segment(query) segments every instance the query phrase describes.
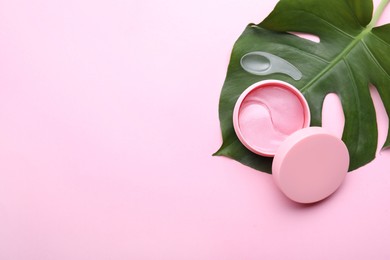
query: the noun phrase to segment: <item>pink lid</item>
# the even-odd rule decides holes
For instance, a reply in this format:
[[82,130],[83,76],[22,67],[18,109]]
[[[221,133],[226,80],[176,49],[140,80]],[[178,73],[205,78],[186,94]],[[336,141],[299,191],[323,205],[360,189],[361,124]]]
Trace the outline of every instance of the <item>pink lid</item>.
[[273,157],[281,144],[289,135],[297,131],[310,125],[310,112],[308,104],[302,94],[293,86],[285,82],[276,80],[264,80],[256,83],[252,85],[243,92],[236,103],[233,114],[233,122],[235,131],[241,143],[253,152],[263,156]]
[[344,143],[337,137],[320,127],[311,127],[297,131],[286,139],[279,148],[274,158],[272,169],[273,176],[276,183],[285,195],[292,200],[301,203],[313,203],[321,200],[327,197],[337,190],[345,178],[349,165],[349,156],[348,151]]

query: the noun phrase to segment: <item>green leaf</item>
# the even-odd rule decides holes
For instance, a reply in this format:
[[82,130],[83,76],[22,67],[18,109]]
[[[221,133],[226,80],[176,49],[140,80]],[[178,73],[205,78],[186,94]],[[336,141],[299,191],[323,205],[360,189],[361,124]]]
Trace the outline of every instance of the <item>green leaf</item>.
[[[249,24],[234,46],[220,99],[219,114],[223,140],[222,147],[213,155],[221,155],[229,157],[258,170],[271,173],[272,158],[262,157],[251,152],[242,145],[235,134],[232,121],[232,115],[235,103],[241,93],[249,86],[258,81],[268,79],[277,79],[285,81],[297,87],[305,96],[309,104],[312,116],[311,125],[320,127],[323,101],[327,94],[334,93],[338,95],[341,101],[345,117],[345,125],[342,139],[347,145],[351,160],[349,170],[354,170],[370,162],[375,158],[378,136],[375,110],[369,89],[370,83],[376,86],[388,115],[390,115],[390,24],[373,28],[382,13],[389,0],[382,1],[372,18],[373,7],[372,0],[281,0],[267,18],[258,25]],[[261,76],[252,75],[243,70],[240,65],[240,60],[243,55],[253,51],[265,51],[279,56],[293,64],[303,73],[301,81],[295,81],[286,75],[280,74]],[[288,32],[298,32],[316,35],[320,38],[320,44],[292,35]],[[390,137],[389,133],[384,147],[390,147]]]

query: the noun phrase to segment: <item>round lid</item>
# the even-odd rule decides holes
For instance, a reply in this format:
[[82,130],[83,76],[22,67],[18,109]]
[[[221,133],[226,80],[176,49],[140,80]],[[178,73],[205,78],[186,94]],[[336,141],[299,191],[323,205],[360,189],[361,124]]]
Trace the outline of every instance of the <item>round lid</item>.
[[276,80],[264,80],[256,83],[247,88],[240,96],[236,103],[233,114],[233,123],[236,134],[243,145],[253,152],[259,155],[273,157],[282,142],[290,135],[296,131],[309,126],[310,122],[310,109],[303,95],[293,86],[285,82]]
[[272,174],[277,185],[287,197],[294,201],[301,203],[313,203],[326,198],[336,191],[343,181],[348,171],[349,163],[349,156],[347,148],[343,142],[337,137],[320,127],[309,127],[298,131],[287,138],[280,146],[274,158],[272,169]]

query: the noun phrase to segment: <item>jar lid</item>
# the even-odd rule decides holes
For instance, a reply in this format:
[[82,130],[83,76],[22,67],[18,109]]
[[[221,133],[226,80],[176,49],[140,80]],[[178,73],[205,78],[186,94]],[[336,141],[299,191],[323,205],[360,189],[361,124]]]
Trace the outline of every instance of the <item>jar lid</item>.
[[324,199],[336,191],[343,181],[348,171],[349,163],[349,156],[347,148],[343,141],[326,130],[319,127],[309,127],[298,131],[289,136],[280,146],[275,155],[272,167],[272,171],[273,177],[277,185],[286,196],[292,200],[301,203],[313,203]]

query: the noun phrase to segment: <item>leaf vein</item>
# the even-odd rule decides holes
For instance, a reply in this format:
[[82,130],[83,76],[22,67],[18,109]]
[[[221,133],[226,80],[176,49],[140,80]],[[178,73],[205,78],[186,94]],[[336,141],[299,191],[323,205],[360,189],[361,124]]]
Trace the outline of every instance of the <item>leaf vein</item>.
[[[290,47],[295,50],[296,50],[301,53],[309,57],[311,57],[317,59],[317,60],[322,62],[328,64],[331,62],[319,56],[305,51],[294,46],[290,45],[287,45]],[[251,24],[250,27],[259,30],[269,30],[254,24]],[[291,36],[295,38],[299,38],[300,40],[300,37],[296,36],[296,35],[285,32],[283,32],[287,35]],[[284,43],[283,46],[286,46],[286,43]],[[280,44],[278,43],[278,45],[282,45]]]
[[378,40],[389,47],[390,47],[390,44],[375,34],[371,31],[370,32],[371,36],[372,35]]
[[364,49],[366,52],[371,58],[376,65],[385,73],[388,78],[390,78],[390,75],[389,74],[379,62],[378,60],[373,53],[369,48],[366,43],[362,39],[362,44],[364,48]]
[[[302,54],[315,59],[324,63],[328,64],[331,62],[329,61],[328,61],[322,58],[321,57],[311,53],[305,51],[296,47],[289,45],[288,46],[297,51],[301,53],[302,53]],[[295,37],[297,37],[296,35]]]
[[324,22],[328,25],[336,30],[341,33],[348,37],[353,39],[354,37],[355,36],[351,35],[338,27],[328,21],[316,14],[303,9],[299,9],[296,11],[302,11],[302,12],[310,14],[316,17]]
[[[357,84],[355,78],[353,77],[353,73],[351,68],[348,62],[344,57],[343,60],[343,61],[347,68],[349,77],[353,83],[353,85],[357,86]],[[353,154],[357,153],[359,146],[360,142],[360,129],[361,121],[359,120],[357,120],[357,127],[354,126],[353,129],[358,129],[355,131],[359,132],[357,134],[357,138],[356,145],[357,143],[355,150]],[[361,103],[359,98],[357,95],[357,88],[352,88],[354,96],[356,101],[357,107],[361,107]]]

